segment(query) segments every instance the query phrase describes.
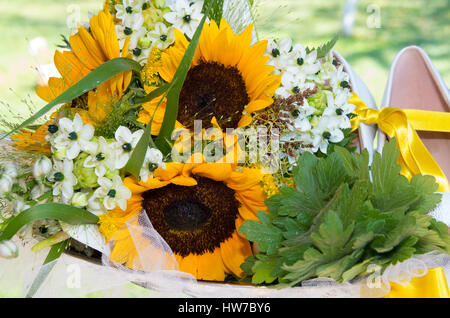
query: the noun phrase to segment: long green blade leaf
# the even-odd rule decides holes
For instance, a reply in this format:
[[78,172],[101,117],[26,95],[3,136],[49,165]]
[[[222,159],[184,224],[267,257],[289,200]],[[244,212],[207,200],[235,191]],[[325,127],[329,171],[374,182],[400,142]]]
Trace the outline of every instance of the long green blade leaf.
[[[207,10],[197,29],[175,74],[170,88],[168,92],[166,109],[161,129],[155,143],[164,155],[168,155],[171,150],[171,139],[172,133],[175,127],[175,124],[178,113],[179,101],[180,94],[196,50],[206,19],[213,5],[207,6]],[[214,3],[215,3],[220,0],[215,0]]]
[[83,78],[73,86],[60,95],[55,99],[46,105],[33,115],[17,127],[7,134],[3,136],[0,140],[22,128],[26,127],[45,114],[58,104],[66,103],[94,89],[98,86],[107,81],[116,75],[129,70],[140,72],[141,68],[141,65],[135,61],[127,58],[116,58],[102,64]]
[[97,224],[99,220],[97,216],[85,210],[59,203],[49,203],[45,204],[33,206],[29,209],[24,211],[15,217],[6,227],[0,236],[0,241],[10,239],[25,225],[40,219],[56,219],[72,225],[87,224]]
[[[151,134],[151,129],[154,116],[156,114],[157,110],[162,102],[166,95],[164,95],[161,99],[145,130],[143,135],[137,144],[130,157],[125,167],[125,171],[131,173],[134,177],[138,178],[140,173],[141,168],[143,164],[147,150],[148,145],[153,142]],[[151,92],[156,94],[149,100],[160,96],[156,89],[155,91]],[[162,89],[161,92],[168,89],[165,85],[157,90]],[[143,98],[150,98],[150,94]]]
[[36,293],[47,277],[56,264],[56,260],[60,257],[66,248],[69,240],[61,242],[52,246],[43,264],[43,266],[34,280],[32,284],[25,297],[28,298],[32,298]]
[[215,21],[220,27],[220,23],[223,15],[224,0],[216,0],[218,1],[211,0],[206,0],[204,4],[203,11],[207,17]]

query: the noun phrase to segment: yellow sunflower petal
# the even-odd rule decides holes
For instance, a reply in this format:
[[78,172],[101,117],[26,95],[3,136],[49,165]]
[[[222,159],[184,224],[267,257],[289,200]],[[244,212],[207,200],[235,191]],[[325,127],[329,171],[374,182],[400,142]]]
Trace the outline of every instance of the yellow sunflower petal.
[[211,254],[211,252],[196,256],[197,258],[197,278],[201,280],[218,281],[223,281],[225,278],[225,266],[223,263],[222,256],[220,250],[220,248],[216,248]]
[[230,176],[232,172],[231,164],[223,163],[208,163],[202,164],[197,166],[192,169],[193,174],[197,175],[217,181],[224,181],[231,177]]
[[240,266],[244,263],[245,259],[253,255],[251,247],[249,241],[239,236],[237,232],[235,231],[230,238],[221,244],[220,249],[222,257],[223,262],[229,272],[238,277],[243,277],[245,274]]

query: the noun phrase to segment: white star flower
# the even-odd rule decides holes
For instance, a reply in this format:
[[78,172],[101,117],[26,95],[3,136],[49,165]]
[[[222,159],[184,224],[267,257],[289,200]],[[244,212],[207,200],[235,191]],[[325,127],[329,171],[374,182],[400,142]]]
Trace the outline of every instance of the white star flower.
[[172,27],[168,27],[163,23],[157,23],[155,26],[154,30],[148,32],[148,36],[151,40],[154,47],[155,46],[161,50],[167,49],[170,45],[174,43],[175,39],[174,32],[174,28]]
[[163,157],[162,153],[158,149],[152,148],[148,148],[144,161],[142,169],[140,171],[140,177],[142,181],[147,182],[149,178],[153,178],[153,173],[157,168],[162,167],[164,168],[165,166],[163,162]]
[[87,168],[95,168],[95,173],[97,177],[102,177],[110,170],[115,169],[115,165],[114,146],[112,143],[108,143],[104,137],[99,137],[97,142],[91,142],[85,151],[90,155],[84,160],[83,166]]
[[116,206],[120,207],[124,212],[127,207],[127,201],[131,198],[132,194],[130,190],[124,185],[120,176],[114,176],[112,180],[102,177],[98,178],[98,183],[100,186],[94,193],[95,197],[99,198],[103,205],[107,210],[113,210]]
[[315,153],[319,148],[321,152],[326,155],[329,143],[338,143],[344,139],[344,134],[339,127],[340,123],[339,119],[335,116],[322,116],[319,120],[319,124],[311,130],[314,135],[313,144]]
[[143,130],[139,130],[133,133],[126,127],[121,126],[116,130],[115,135],[116,142],[115,145],[115,156],[116,154],[115,163],[115,169],[122,169],[127,163],[130,158],[131,153],[138,142],[142,136],[144,132]]
[[63,203],[68,204],[73,196],[74,192],[74,187],[77,183],[77,179],[73,173],[73,161],[66,159],[64,161],[60,161],[54,160],[54,166],[53,170],[48,177],[49,181],[54,182],[53,189],[53,196],[61,196]]
[[79,155],[80,151],[84,150],[87,145],[94,136],[94,129],[92,125],[88,124],[84,125],[84,124],[79,114],[76,114],[73,121],[67,118],[63,118],[59,120],[58,127],[59,125],[58,135],[54,139],[52,145],[56,151],[65,150],[65,155],[67,159],[72,160],[76,158]]
[[116,18],[122,21],[125,26],[132,26],[133,22],[140,16],[142,16],[141,12],[145,1],[141,0],[123,0],[121,4],[116,4],[114,7],[116,11]]
[[165,20],[170,23],[176,28],[187,35],[188,37],[192,38],[200,22],[204,15],[201,13],[203,5],[202,1],[197,1],[193,2],[186,0],[177,0],[174,4],[170,4],[169,7],[172,11],[164,15]]
[[301,44],[296,44],[292,51],[292,57],[296,64],[296,67],[300,68],[301,72],[302,72],[306,75],[313,75],[317,73],[321,69],[321,65],[317,59],[317,51],[315,50],[307,54],[305,47]]
[[266,55],[269,56],[269,61],[267,64],[275,67],[274,74],[279,75],[285,73],[288,69],[290,67],[295,65],[295,60],[294,62],[290,53],[292,46],[292,40],[289,38],[287,38],[282,40],[278,43],[272,40],[269,40],[266,51]]
[[139,40],[146,36],[147,31],[143,25],[142,26],[143,21],[143,17],[139,14],[139,19],[131,26],[120,25],[116,25],[116,33],[119,40],[119,47],[123,48],[125,40],[128,36],[129,40],[129,44],[128,49],[135,55],[134,49],[138,47]]
[[333,75],[330,81],[330,85],[332,86],[333,90],[333,91],[337,91],[341,89],[345,89],[349,87],[349,76],[343,69],[344,65],[340,65],[336,72]]

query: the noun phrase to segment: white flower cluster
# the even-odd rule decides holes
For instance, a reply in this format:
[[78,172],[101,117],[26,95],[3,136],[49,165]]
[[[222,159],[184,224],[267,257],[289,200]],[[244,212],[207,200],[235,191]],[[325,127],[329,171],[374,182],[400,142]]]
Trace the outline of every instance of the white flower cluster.
[[[50,124],[46,138],[50,143],[53,155],[53,164],[42,160],[35,164],[33,176],[38,180],[44,175],[47,180],[52,183],[52,190],[56,200],[71,205],[84,208],[95,214],[100,214],[118,207],[125,211],[127,200],[131,198],[131,191],[123,185],[123,181],[121,177],[121,169],[125,167],[133,151],[143,134],[143,129],[132,133],[127,127],[121,126],[116,130],[114,139],[108,140],[103,137],[94,137],[94,128],[89,124],[84,124],[81,117],[77,113],[72,120],[62,117],[55,126]],[[141,179],[145,182],[148,178],[153,176],[153,171],[159,167],[163,166],[163,156],[159,150],[148,148],[144,165],[141,170]]]
[[285,154],[291,163],[295,163],[297,155],[305,151],[315,152],[320,151],[326,155],[329,143],[340,143],[344,138],[343,130],[351,127],[350,118],[355,106],[347,103],[351,95],[348,73],[344,72],[343,67],[334,58],[332,52],[320,59],[316,50],[308,52],[304,46],[300,44],[293,45],[292,40],[288,38],[279,42],[269,41],[266,54],[269,58],[268,64],[275,67],[273,73],[281,76],[281,86],[276,92],[277,98],[287,99],[292,96],[301,94],[310,96],[304,97],[301,102],[297,102],[292,105],[292,109],[280,111],[280,118],[288,118],[287,131],[282,132],[281,142],[285,144],[297,144],[292,150],[296,155]]
[[116,25],[116,31],[119,41],[121,47],[123,47],[126,37],[130,37],[129,49],[132,53],[134,59],[142,64],[146,63],[149,55],[153,47],[163,50],[169,47],[175,41],[174,32],[174,27],[185,33],[188,37],[192,37],[203,16],[202,12],[203,0],[166,0],[147,0],[123,0],[114,6],[116,12],[115,16],[118,21]]

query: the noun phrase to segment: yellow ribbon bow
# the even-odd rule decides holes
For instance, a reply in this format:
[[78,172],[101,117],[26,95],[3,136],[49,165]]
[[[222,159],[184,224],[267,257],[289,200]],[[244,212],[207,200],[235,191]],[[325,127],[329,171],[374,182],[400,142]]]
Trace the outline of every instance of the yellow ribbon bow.
[[348,103],[356,106],[355,112],[357,116],[352,119],[352,127],[354,131],[359,127],[360,123],[371,124],[376,124],[387,136],[396,138],[400,152],[399,164],[402,166],[401,174],[410,180],[415,174],[430,175],[435,177],[439,187],[438,192],[450,192],[450,187],[449,182],[442,170],[428,151],[415,130],[425,131],[446,132],[450,132],[450,113],[407,109],[404,110],[392,107],[388,107],[381,110],[370,109],[365,104],[355,93]]
[[[371,124],[376,124],[378,128],[391,138],[395,137],[397,141],[400,152],[399,163],[402,167],[401,173],[409,179],[418,174],[434,176],[439,185],[438,192],[450,192],[450,186],[446,176],[427,149],[415,130],[425,131],[446,132],[450,132],[450,113],[407,109],[404,110],[392,107],[388,107],[381,110],[370,109],[365,104],[355,93],[348,103],[356,106],[355,112],[357,116],[352,119],[352,127],[354,131],[359,127],[360,123]],[[391,283],[391,292],[385,297],[390,298],[449,298],[449,291],[444,271],[442,267],[438,268],[430,269],[427,274],[421,277],[413,278],[410,283],[404,286],[396,283]]]

